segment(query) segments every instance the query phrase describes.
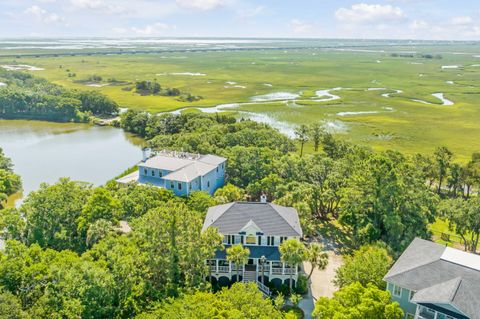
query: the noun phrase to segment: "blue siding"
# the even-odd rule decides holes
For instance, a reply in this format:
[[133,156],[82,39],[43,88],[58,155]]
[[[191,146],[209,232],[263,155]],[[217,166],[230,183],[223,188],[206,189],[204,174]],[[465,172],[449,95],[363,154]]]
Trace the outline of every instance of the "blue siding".
[[405,314],[405,318],[407,318],[407,314],[409,313],[415,315],[417,307],[417,305],[411,302],[410,301],[410,290],[409,290],[405,288],[401,288],[401,292],[399,296],[394,295],[394,284],[390,283],[387,283],[387,290],[390,292],[392,301],[395,301],[399,303]]
[[[162,177],[168,175],[171,171],[157,169],[146,167],[139,167],[139,176],[138,183],[151,184],[156,186],[165,188],[174,192],[175,195],[180,196],[186,196],[195,191],[204,191],[211,195],[213,195],[217,189],[223,186],[225,182],[225,175],[226,163],[224,162],[219,165],[214,169],[203,176],[200,176],[188,183],[175,181],[164,180]],[[178,186],[180,182],[181,187]]]

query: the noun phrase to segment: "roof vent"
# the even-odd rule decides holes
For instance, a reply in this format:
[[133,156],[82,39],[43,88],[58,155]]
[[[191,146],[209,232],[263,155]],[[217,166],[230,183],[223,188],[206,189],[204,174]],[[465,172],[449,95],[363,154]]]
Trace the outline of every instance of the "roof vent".
[[267,196],[263,193],[260,197],[260,202],[263,203],[267,203]]

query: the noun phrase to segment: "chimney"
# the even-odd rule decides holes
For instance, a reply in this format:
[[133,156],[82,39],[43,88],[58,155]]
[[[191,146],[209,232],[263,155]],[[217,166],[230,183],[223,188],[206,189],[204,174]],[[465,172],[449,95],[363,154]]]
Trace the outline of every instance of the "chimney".
[[267,203],[267,197],[263,192],[262,195],[260,197],[260,202],[263,203]]
[[146,162],[149,157],[149,156],[151,149],[149,148],[143,148],[142,151],[142,162]]

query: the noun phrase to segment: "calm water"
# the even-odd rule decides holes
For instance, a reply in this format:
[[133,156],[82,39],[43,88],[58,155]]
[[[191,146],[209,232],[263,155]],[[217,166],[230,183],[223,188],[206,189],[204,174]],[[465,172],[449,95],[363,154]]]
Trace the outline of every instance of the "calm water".
[[0,145],[8,157],[12,158],[15,172],[21,176],[25,195],[31,191],[37,189],[42,182],[53,183],[61,177],[69,177],[74,180],[84,181],[100,185],[111,179],[137,163],[141,158],[141,140],[125,133],[119,128],[91,126],[85,124],[55,123],[32,121],[0,120]]

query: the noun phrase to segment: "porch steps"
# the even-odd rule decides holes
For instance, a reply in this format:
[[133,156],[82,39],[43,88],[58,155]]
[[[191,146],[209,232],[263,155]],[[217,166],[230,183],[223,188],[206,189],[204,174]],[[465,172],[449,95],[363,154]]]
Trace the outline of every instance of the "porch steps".
[[245,271],[244,274],[243,282],[256,282],[257,280],[256,275],[256,271]]

